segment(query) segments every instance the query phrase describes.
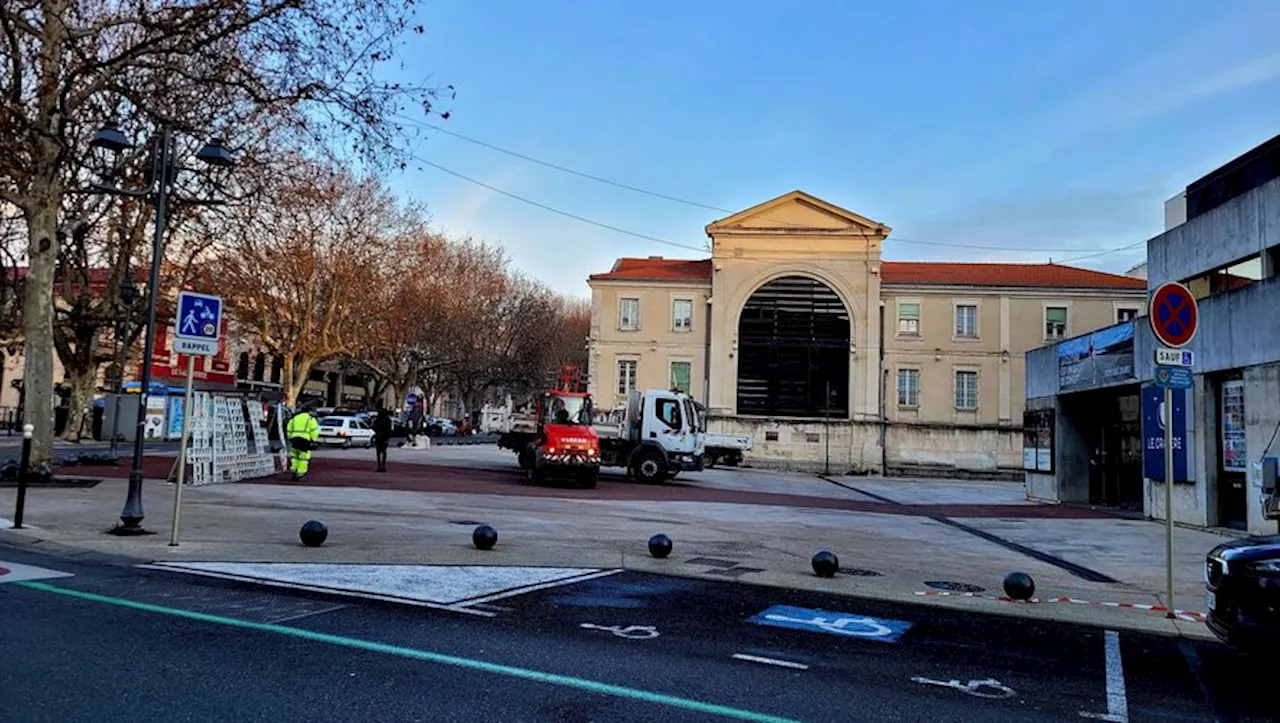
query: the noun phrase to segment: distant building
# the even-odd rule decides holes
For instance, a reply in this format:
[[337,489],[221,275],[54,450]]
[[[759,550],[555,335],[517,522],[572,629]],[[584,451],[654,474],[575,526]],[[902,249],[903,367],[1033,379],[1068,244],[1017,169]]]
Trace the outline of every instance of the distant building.
[[705,230],[713,242],[710,259],[623,258],[609,271],[591,276],[590,390],[599,408],[617,406],[633,388],[680,388],[707,404],[712,430],[755,435],[754,463],[822,469],[829,446],[832,469],[922,474],[973,471],[986,475],[1021,469],[1023,353],[1046,342],[1131,319],[1142,310],[1146,284],[1139,279],[1054,264],[978,264],[881,261],[881,247],[891,232],[887,226],[797,190],[708,225]]

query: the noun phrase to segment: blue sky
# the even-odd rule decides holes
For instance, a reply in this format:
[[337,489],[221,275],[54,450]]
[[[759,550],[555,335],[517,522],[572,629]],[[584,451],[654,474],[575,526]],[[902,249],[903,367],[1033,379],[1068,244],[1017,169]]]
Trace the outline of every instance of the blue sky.
[[[620,0],[428,0],[418,13],[428,32],[406,39],[404,76],[457,86],[446,129],[563,166],[711,206],[739,210],[797,188],[894,227],[885,259],[1057,261],[1141,241],[1162,231],[1163,202],[1192,180],[1280,131],[1280,2],[1245,1],[881,2],[818,0],[800,4],[738,0],[624,2]],[[586,295],[585,277],[628,255],[699,256],[698,252],[637,239],[534,208],[429,166],[390,179],[395,189],[426,202],[438,229],[503,244],[519,267],[569,294]],[[706,245],[704,226],[724,213],[666,201],[569,175],[429,131],[417,147],[421,157],[499,189],[614,226],[697,248]],[[1080,260],[1081,265],[1121,272],[1142,259],[1142,248]],[[995,250],[943,248],[908,241],[1000,247]]]

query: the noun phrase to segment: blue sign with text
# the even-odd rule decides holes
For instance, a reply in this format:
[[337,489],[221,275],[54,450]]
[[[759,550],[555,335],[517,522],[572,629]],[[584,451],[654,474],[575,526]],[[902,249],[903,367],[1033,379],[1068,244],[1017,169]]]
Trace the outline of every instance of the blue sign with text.
[[870,617],[856,614],[795,607],[783,605],[775,605],[748,619],[750,623],[811,631],[846,637],[866,639],[894,643],[911,627],[911,622]]
[[1193,373],[1189,367],[1181,366],[1157,365],[1154,374],[1154,381],[1157,386],[1162,388],[1183,389],[1190,389],[1193,385]]
[[[1163,482],[1165,478],[1164,436],[1165,432],[1164,411],[1164,390],[1157,387],[1147,387],[1142,389],[1143,474],[1145,478]],[[1173,415],[1172,440],[1175,482],[1188,481],[1188,448],[1186,424],[1186,391],[1182,389],[1172,389]]]

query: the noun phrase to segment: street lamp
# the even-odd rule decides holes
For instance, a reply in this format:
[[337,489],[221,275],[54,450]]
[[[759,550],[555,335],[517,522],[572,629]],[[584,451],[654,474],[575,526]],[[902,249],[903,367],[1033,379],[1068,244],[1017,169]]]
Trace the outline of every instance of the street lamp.
[[134,305],[140,296],[138,289],[132,278],[132,270],[126,273],[121,285],[119,294],[126,307],[124,318],[120,320],[117,326],[116,345],[115,376],[113,377],[116,397],[114,407],[111,438],[110,453],[114,461],[117,450],[117,442],[120,436],[118,431],[120,407],[124,399],[123,367],[126,360],[128,345],[124,342],[128,338],[129,324],[132,319]]
[[[152,156],[152,170],[147,187],[139,189],[126,189],[95,183],[95,189],[107,193],[151,200],[155,203],[156,212],[148,290],[148,312],[131,471],[129,475],[127,497],[120,517],[121,523],[109,532],[118,535],[132,535],[149,534],[141,525],[144,515],[142,496],[144,438],[148,395],[150,391],[158,299],[160,267],[168,201],[175,180],[173,125],[166,121],[161,123]],[[132,145],[115,122],[107,122],[95,135],[89,146],[113,153],[128,150]],[[221,139],[214,138],[200,149],[196,157],[207,165],[217,168],[229,168],[235,162]]]

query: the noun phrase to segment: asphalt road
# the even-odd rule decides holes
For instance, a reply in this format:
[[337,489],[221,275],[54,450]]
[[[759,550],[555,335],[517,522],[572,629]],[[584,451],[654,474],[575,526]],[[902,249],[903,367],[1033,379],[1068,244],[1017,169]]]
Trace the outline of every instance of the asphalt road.
[[305,593],[45,555],[0,546],[0,566],[19,562],[73,574],[37,582],[0,583],[0,709],[6,722],[95,720],[378,721],[839,721],[878,720],[992,721],[1100,720],[1275,720],[1274,663],[1239,657],[1219,645],[795,591],[624,572],[474,606],[492,617]]

